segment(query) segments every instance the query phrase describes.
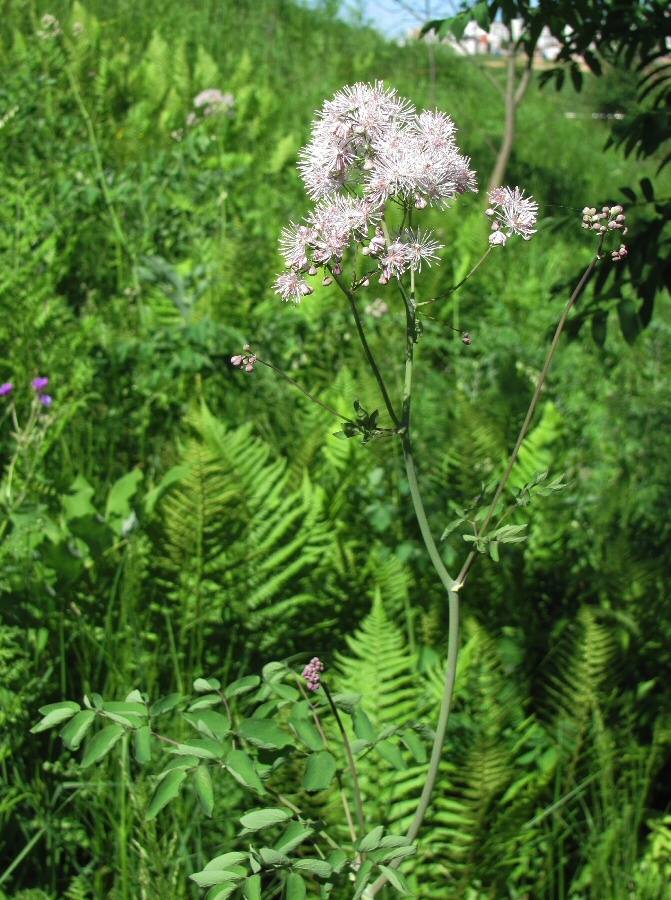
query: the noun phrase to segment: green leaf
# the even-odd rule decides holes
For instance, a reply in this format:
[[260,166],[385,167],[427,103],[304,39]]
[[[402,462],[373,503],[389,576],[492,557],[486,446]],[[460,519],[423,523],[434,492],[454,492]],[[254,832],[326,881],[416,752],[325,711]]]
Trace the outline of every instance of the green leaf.
[[44,716],[43,720],[30,729],[31,733],[38,733],[53,727],[70,718],[81,709],[80,705],[71,701],[64,701],[60,703],[49,704],[39,708],[39,712]]
[[207,694],[190,704],[188,708],[189,712],[212,707],[221,704],[222,700],[219,694]]
[[597,310],[592,317],[591,327],[593,340],[598,346],[602,347],[604,346],[607,334],[607,329],[608,315],[606,311],[602,310]]
[[642,328],[637,309],[633,301],[629,298],[625,298],[618,303],[617,311],[623,336],[629,345],[633,345]]
[[404,876],[398,870],[382,865],[378,866],[387,877],[391,885],[397,889],[403,896],[412,896],[412,892]]
[[416,854],[417,850],[415,846],[404,844],[406,845],[393,847],[385,849],[382,845],[379,849],[370,852],[370,857],[372,861],[379,865],[390,862],[407,858]]
[[283,822],[292,817],[293,813],[289,810],[282,808],[263,808],[248,813],[241,817],[240,821],[244,828],[250,831],[259,831]]
[[291,862],[288,856],[271,848],[261,847],[258,852],[261,860],[265,866],[284,867],[289,866]]
[[337,708],[341,709],[348,714],[353,714],[357,704],[360,702],[362,695],[359,693],[334,693],[332,696],[333,701]]
[[313,723],[301,718],[290,719],[291,724],[295,731],[297,736],[306,747],[312,751],[318,751],[322,749],[324,745],[323,738]]
[[214,795],[211,775],[208,767],[201,765],[194,771],[194,777],[196,793],[201,807],[206,816],[212,817],[214,805]]
[[338,849],[331,851],[327,857],[327,861],[331,866],[334,873],[339,874],[348,863],[348,855],[341,849]]
[[302,782],[302,786],[306,791],[311,792],[325,790],[330,786],[336,773],[337,766],[336,761],[332,754],[325,750],[320,752],[311,754],[308,759]]
[[292,860],[293,869],[297,870],[309,872],[321,878],[328,878],[333,872],[332,866],[324,860],[320,859],[310,859],[302,858]]
[[224,754],[224,748],[217,741],[207,738],[203,739],[193,739],[186,742],[171,746],[168,752],[179,755],[195,755],[202,759],[218,759]]
[[303,878],[296,872],[291,872],[288,876],[285,883],[285,900],[303,900],[306,896],[306,887]]
[[247,862],[249,857],[247,853],[243,853],[238,851],[232,851],[214,858],[207,863],[203,871],[207,871],[215,869],[220,870],[231,869],[243,863]]
[[221,742],[230,732],[230,722],[227,716],[213,710],[202,710],[193,715],[185,714],[184,718],[192,724],[196,729],[207,737]]
[[258,675],[244,675],[246,676],[230,683],[224,692],[224,696],[228,701],[234,697],[238,697],[242,694],[252,691],[261,684],[261,680]]
[[215,678],[203,679],[205,678],[197,678],[194,682],[194,691],[201,693],[205,693],[220,690],[221,684],[219,680]]
[[92,738],[87,745],[81,763],[81,768],[86,768],[99,760],[106,755],[109,751],[125,733],[123,726],[119,724],[112,724],[105,727]]
[[354,710],[352,716],[352,721],[355,734],[357,738],[370,742],[374,742],[377,736],[371,721],[361,706],[357,706]]
[[137,688],[129,693],[125,699],[125,702],[128,703],[134,702],[141,703],[146,707],[144,703],[144,699],[141,692]]
[[148,714],[147,708],[145,704],[141,702],[113,701],[104,701],[102,707],[103,710],[108,713],[117,714],[123,716],[137,716],[146,718]]
[[59,735],[70,750],[74,750],[78,749],[83,739],[89,730],[97,714],[94,710],[81,710],[64,726]]
[[151,732],[149,726],[144,725],[134,731],[132,736],[133,746],[133,753],[134,757],[139,764],[143,765],[149,762],[151,758]]
[[375,748],[382,758],[386,760],[395,769],[401,771],[407,769],[407,765],[400,749],[398,745],[388,740],[380,740],[375,746]]
[[358,840],[355,844],[356,849],[363,853],[376,849],[380,846],[380,840],[384,833],[384,826],[376,826],[367,834]]
[[360,900],[365,888],[370,880],[373,863],[369,860],[365,860],[360,867],[355,880],[355,891],[351,900]]
[[287,854],[297,847],[308,837],[314,833],[314,829],[306,826],[297,821],[290,821],[283,833],[274,844],[274,849]]
[[[112,519],[122,520],[127,519],[131,511],[130,501],[136,493],[139,485],[144,476],[140,469],[134,469],[123,476],[113,484],[108,495],[105,512],[105,518],[108,522]],[[116,528],[113,523],[112,528],[117,534],[121,534],[121,527]]]
[[243,891],[244,900],[261,900],[262,896],[261,891],[262,885],[261,876],[258,874],[254,874],[246,879]]
[[266,719],[247,718],[242,720],[239,725],[237,731],[238,736],[256,746],[266,749],[280,749],[293,744],[291,737],[281,730],[273,721]]
[[266,792],[262,782],[251,758],[248,754],[241,750],[232,750],[227,755],[225,761],[225,767],[236,780],[241,784],[246,787],[252,788],[262,794]]
[[289,675],[291,671],[286,664],[274,661],[265,665],[262,670],[262,676],[264,681],[269,682],[275,682],[283,679],[288,673]]
[[314,724],[313,714],[310,707],[306,701],[301,701],[293,705],[289,720],[297,735],[300,739],[310,750],[315,751],[323,749],[324,745],[324,740]]
[[228,868],[213,868],[205,868],[202,872],[191,874],[190,878],[202,887],[225,884],[230,885],[235,889],[245,874],[244,869],[242,874],[238,871]]
[[172,693],[158,700],[151,706],[149,711],[151,716],[157,716],[167,711],[174,709],[183,700],[183,695],[179,693]]
[[235,882],[234,884],[221,884],[211,889],[206,896],[206,900],[226,900],[237,890],[238,886]]
[[268,686],[271,692],[275,694],[284,700],[290,701],[294,701],[298,699],[301,693],[296,688],[291,685],[282,683],[270,683]]
[[427,757],[427,751],[425,742],[421,739],[417,733],[410,729],[407,729],[401,733],[401,740],[411,753],[415,761],[421,764],[425,762]]
[[172,800],[178,795],[181,786],[186,777],[187,771],[178,769],[168,772],[160,782],[153,795],[146,813],[146,819],[151,820]]
[[189,769],[194,768],[199,765],[201,761],[199,757],[192,755],[187,756],[181,756],[170,760],[164,767],[162,771],[159,775],[159,778],[176,769]]
[[106,713],[105,718],[113,722],[115,722],[129,729],[136,729],[142,726],[147,717],[146,715],[142,717],[134,714],[128,714]]

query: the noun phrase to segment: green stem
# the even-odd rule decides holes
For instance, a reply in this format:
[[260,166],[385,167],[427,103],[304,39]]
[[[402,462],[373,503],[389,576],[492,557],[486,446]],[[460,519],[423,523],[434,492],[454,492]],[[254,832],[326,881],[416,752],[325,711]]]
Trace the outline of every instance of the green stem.
[[[524,421],[504,474],[498,486],[487,513],[479,531],[479,536],[483,536],[494,514],[496,506],[500,498],[511,472],[528,429],[552,360],[569,313],[575,302],[582,292],[599,259],[603,240],[602,236],[597,252],[587,268],[567,303],[557,327]],[[463,585],[466,577],[477,555],[477,551],[472,551],[468,556],[457,578],[455,587],[458,591]]]
[[332,275],[341,289],[348,299],[365,355],[380,389],[386,408],[396,428],[400,426],[400,421],[397,416],[393,407],[382,376],[374,358],[366,337],[354,298],[352,291],[348,290],[337,275]]
[[359,836],[363,837],[365,833],[365,823],[363,811],[363,804],[358,779],[355,762],[347,735],[343,724],[329,689],[322,679],[321,685],[324,690],[340,731],[343,742],[349,762],[349,766],[352,776],[359,831]]

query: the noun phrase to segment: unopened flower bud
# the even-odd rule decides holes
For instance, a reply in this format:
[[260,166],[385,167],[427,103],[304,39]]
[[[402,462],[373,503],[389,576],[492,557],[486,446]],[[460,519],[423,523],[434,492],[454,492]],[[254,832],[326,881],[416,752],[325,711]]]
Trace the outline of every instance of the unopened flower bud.
[[472,342],[471,336],[468,332],[464,332],[462,335],[462,343],[466,345],[470,345]]
[[323,286],[328,286],[333,283],[333,278],[329,276],[327,276],[323,278],[322,283]]

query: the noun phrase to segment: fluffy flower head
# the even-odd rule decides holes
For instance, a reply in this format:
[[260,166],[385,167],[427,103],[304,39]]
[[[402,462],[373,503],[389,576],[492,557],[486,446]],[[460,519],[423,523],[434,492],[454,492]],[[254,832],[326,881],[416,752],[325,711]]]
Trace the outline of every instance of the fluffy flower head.
[[489,240],[491,245],[500,244],[505,244],[507,238],[514,234],[518,234],[525,240],[529,240],[532,234],[537,231],[533,227],[537,221],[538,205],[531,197],[524,199],[524,192],[517,187],[513,190],[507,186],[495,189],[489,193],[489,199],[491,206],[487,211],[487,215],[493,217],[492,230]]

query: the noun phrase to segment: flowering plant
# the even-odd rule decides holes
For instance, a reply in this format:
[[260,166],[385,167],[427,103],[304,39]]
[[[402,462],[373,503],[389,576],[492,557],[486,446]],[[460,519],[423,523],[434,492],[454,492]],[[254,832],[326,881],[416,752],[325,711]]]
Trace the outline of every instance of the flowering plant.
[[[352,898],[373,897],[387,883],[404,896],[411,892],[399,867],[413,852],[436,782],[451,707],[459,643],[459,598],[478,553],[497,561],[501,545],[525,540],[524,526],[504,523],[511,510],[565,487],[561,477],[547,483],[547,473],[539,473],[502,504],[503,491],[532,418],[541,389],[569,312],[600,259],[606,237],[625,228],[621,207],[585,208],[583,224],[598,238],[597,250],[562,314],[524,422],[502,480],[445,528],[443,538],[462,522],[471,523],[470,550],[457,576],[449,574],[424,511],[411,439],[414,358],[424,307],[440,298],[420,299],[418,281],[423,267],[438,263],[442,244],[414,221],[428,206],[444,211],[464,193],[476,190],[475,174],[457,146],[455,125],[443,112],[416,111],[411,103],[379,83],[343,88],[317,112],[310,141],[300,155],[299,169],[314,207],[301,224],[291,222],[282,233],[279,246],[286,266],[273,285],[276,294],[295,305],[314,292],[313,279],[341,291],[349,305],[366,360],[374,376],[388,421],[354,401],[354,416],[330,407],[246,344],[230,363],[251,376],[259,364],[271,368],[342,422],[341,438],[397,438],[401,444],[412,504],[428,555],[447,596],[449,631],[443,695],[433,730],[414,723],[393,723],[377,733],[359,704],[361,696],[332,693],[321,660],[314,655],[301,670],[296,660],[268,663],[259,677],[249,676],[223,687],[216,678],[198,678],[194,684],[195,697],[170,696],[154,702],[136,690],[122,702],[106,701],[95,693],[78,703],[61,703],[42,708],[43,719],[32,730],[40,731],[66,722],[60,734],[71,749],[78,748],[96,720],[104,724],[86,744],[82,766],[100,761],[125,735],[131,735],[137,762],[147,763],[157,741],[171,752],[148,808],[151,819],[174,798],[189,775],[204,813],[212,816],[214,801],[212,770],[224,773],[259,799],[270,795],[273,805],[253,809],[241,816],[242,836],[255,836],[246,849],[219,855],[191,878],[210,890],[207,900],[220,900],[242,891],[245,898],[260,898],[263,890],[295,900],[306,896],[307,882],[324,898],[344,885]],[[387,760],[398,760],[404,750],[419,764],[426,760],[425,740],[430,742],[430,756],[423,786],[405,836],[385,833],[385,824],[367,819],[357,774],[357,760],[374,751]],[[395,402],[368,341],[356,300],[373,281],[398,291],[395,300],[406,313],[403,395]],[[489,192],[487,213],[492,230],[481,259],[453,291],[466,281],[491,253],[500,253],[514,235],[528,241],[536,231],[538,204],[518,188],[501,187]],[[336,782],[345,814],[346,834],[312,818],[275,786],[274,774],[289,760],[300,767],[302,789],[308,793],[329,789]],[[176,709],[198,736],[183,741],[157,732],[155,719]],[[627,251],[621,246],[613,257],[620,260]],[[463,343],[470,344],[470,334],[462,332]]]

